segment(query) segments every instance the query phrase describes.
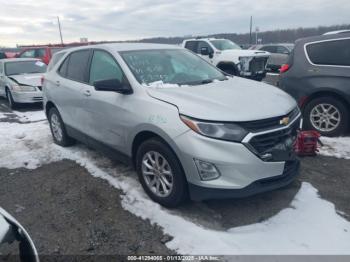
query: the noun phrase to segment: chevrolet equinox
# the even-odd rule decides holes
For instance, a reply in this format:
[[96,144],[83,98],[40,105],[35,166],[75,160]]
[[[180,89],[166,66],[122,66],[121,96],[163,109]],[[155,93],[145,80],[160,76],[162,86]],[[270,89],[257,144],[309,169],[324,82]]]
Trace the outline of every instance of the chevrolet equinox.
[[68,51],[52,66],[43,79],[44,106],[55,144],[69,147],[76,139],[134,166],[144,189],[151,199],[167,207],[176,207],[189,197],[196,201],[211,199],[245,197],[284,186],[292,182],[299,170],[299,163],[293,152],[293,145],[301,117],[300,111],[294,99],[279,89],[269,85],[227,75],[190,51],[177,46],[150,44],[108,44],[75,48]]

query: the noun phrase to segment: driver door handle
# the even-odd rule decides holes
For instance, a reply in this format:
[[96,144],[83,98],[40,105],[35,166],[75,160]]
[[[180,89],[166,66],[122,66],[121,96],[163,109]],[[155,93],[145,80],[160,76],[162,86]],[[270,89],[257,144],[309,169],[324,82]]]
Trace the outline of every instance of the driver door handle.
[[90,90],[85,90],[84,93],[84,95],[88,97],[92,95],[91,94]]

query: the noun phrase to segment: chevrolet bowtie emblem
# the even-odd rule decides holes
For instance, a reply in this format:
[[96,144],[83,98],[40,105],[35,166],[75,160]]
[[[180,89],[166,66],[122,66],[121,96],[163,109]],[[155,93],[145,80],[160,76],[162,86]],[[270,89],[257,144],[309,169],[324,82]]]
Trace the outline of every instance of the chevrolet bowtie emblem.
[[280,120],[280,125],[284,125],[287,126],[289,124],[290,118],[288,117],[284,117],[284,118]]

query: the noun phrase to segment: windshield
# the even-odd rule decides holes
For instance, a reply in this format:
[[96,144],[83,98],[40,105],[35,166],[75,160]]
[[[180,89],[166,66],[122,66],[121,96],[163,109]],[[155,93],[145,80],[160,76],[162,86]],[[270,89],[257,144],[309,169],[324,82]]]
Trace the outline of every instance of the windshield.
[[10,75],[28,74],[33,73],[45,73],[46,71],[46,64],[40,61],[34,61],[36,60],[32,61],[27,61],[11,62],[7,62],[5,65],[5,74],[9,76]]
[[176,50],[145,50],[120,52],[124,60],[140,84],[149,84],[161,81],[162,83],[182,85],[193,85],[209,83],[215,80],[224,80],[227,78],[219,70],[209,64],[201,58],[190,52],[184,49],[180,49]]
[[219,50],[233,50],[233,49],[237,50],[241,50],[242,48],[240,46],[229,40],[221,39],[223,40],[211,40],[210,42]]

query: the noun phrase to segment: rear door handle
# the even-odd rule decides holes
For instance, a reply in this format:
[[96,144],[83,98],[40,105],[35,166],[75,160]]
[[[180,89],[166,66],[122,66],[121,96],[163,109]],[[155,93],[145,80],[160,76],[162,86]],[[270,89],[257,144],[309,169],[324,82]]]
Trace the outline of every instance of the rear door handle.
[[88,97],[89,96],[91,96],[91,94],[90,90],[85,90],[84,93],[84,95]]
[[60,85],[60,81],[56,81],[56,83],[55,83],[58,88]]

